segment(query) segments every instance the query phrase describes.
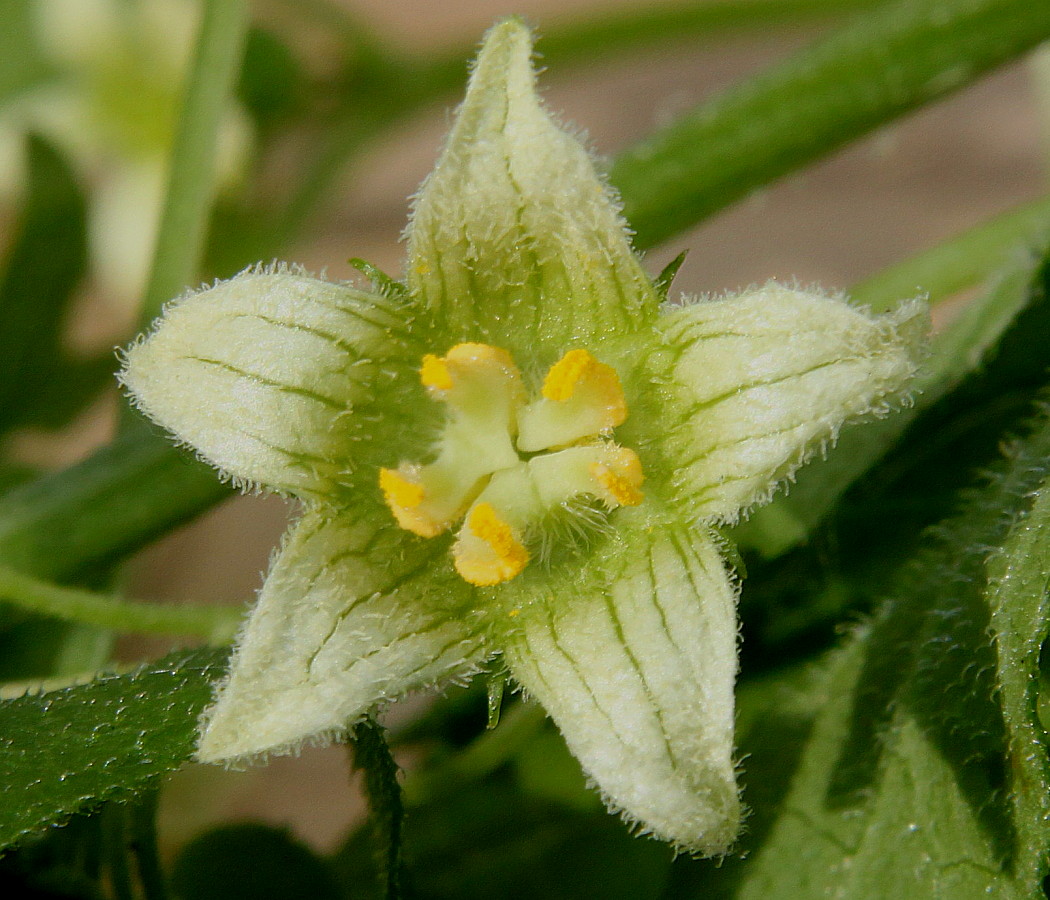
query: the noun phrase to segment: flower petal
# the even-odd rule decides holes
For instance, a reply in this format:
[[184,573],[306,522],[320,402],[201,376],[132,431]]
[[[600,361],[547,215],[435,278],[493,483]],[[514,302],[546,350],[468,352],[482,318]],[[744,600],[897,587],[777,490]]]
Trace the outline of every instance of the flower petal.
[[616,535],[575,584],[540,587],[507,618],[504,654],[514,678],[547,709],[572,750],[611,806],[640,828],[689,852],[711,855],[725,852],[738,833],[740,813],[733,763],[733,687],[736,670],[736,592],[711,536],[668,524],[622,524],[629,516],[621,512]]
[[[402,354],[404,324],[395,305],[384,298],[287,270],[247,272],[169,305],[152,335],[128,349],[123,379],[141,409],[238,481],[258,483],[291,494],[329,498],[347,481],[357,452],[354,413],[370,407],[392,377],[390,357]],[[411,373],[401,380],[414,383]]]
[[460,340],[480,340],[535,356],[537,338],[560,350],[574,341],[588,341],[641,322],[656,311],[656,293],[632,252],[617,204],[580,142],[556,126],[539,102],[531,62],[531,34],[519,20],[507,20],[495,26],[486,37],[451,135],[435,169],[421,188],[409,228],[408,284],[441,325]]
[[296,526],[274,564],[235,651],[228,680],[220,687],[214,705],[205,713],[197,758],[207,762],[232,761],[262,754],[291,752],[305,741],[325,740],[343,731],[376,704],[448,678],[469,675],[483,654],[478,618],[472,613],[470,588],[450,570],[447,541],[424,542],[390,526],[388,511],[377,509],[330,518],[317,511],[307,513]]
[[778,483],[790,477],[809,455],[833,443],[843,422],[865,415],[882,415],[904,398],[904,389],[918,367],[928,320],[924,303],[907,302],[892,314],[877,317],[839,300],[771,284],[735,297],[699,302],[666,315],[658,326],[666,346],[650,359],[650,377],[661,385],[651,447],[664,461],[647,467],[647,474],[673,470],[672,490],[696,517],[734,521],[742,510],[769,499]]

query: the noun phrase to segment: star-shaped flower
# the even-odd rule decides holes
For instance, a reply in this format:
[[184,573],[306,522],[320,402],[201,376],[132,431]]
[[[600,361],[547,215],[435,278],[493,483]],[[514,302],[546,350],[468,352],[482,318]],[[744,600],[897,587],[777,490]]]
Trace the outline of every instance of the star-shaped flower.
[[810,453],[831,443],[843,421],[887,410],[914,371],[926,315],[914,302],[883,318],[799,289],[770,285],[735,296],[668,307],[632,251],[614,198],[578,141],[554,125],[536,97],[529,30],[514,19],[494,26],[483,45],[447,145],[418,196],[408,232],[407,279],[371,293],[286,268],[255,269],[172,304],[152,334],[129,350],[124,379],[140,407],[236,481],[299,497],[305,510],[283,543],[236,647],[229,675],[203,719],[198,755],[204,761],[230,761],[284,752],[337,735],[377,705],[417,689],[468,678],[499,653],[514,680],[546,709],[606,801],[642,829],[693,853],[723,853],[738,833],[740,810],[733,759],[733,689],[736,670],[736,588],[715,529],[771,495]]

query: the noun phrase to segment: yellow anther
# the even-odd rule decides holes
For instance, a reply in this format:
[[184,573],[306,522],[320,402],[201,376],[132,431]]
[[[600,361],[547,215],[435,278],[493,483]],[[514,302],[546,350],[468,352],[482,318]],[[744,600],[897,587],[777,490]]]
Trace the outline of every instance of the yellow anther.
[[465,342],[452,347],[443,358],[429,353],[423,357],[420,373],[421,382],[426,387],[442,391],[450,391],[458,381],[457,376],[490,376],[497,371],[515,381],[519,380],[520,376],[512,358],[508,352],[503,349],[480,343]]
[[490,586],[510,580],[523,570],[529,559],[528,552],[518,539],[511,526],[500,518],[490,503],[480,502],[472,508],[467,518],[466,529],[462,532],[453,549],[456,570],[466,581],[477,586]]
[[470,365],[476,365],[490,363],[494,363],[517,373],[517,368],[509,352],[504,349],[481,343],[466,342],[453,346],[446,355],[445,359],[451,363]]
[[422,537],[430,538],[438,535],[444,531],[446,526],[425,513],[420,507],[425,497],[425,489],[423,485],[408,478],[402,473],[396,470],[381,468],[379,475],[379,484],[387,504],[400,527]]
[[639,459],[633,451],[625,448],[618,448],[614,457],[604,462],[594,462],[589,468],[590,474],[607,494],[607,499],[612,499],[618,506],[634,506],[640,504],[645,497],[639,489],[644,477]]
[[575,349],[567,352],[558,362],[553,365],[546,375],[542,389],[542,395],[550,401],[565,402],[571,398],[582,378],[600,364],[586,349]]
[[420,372],[421,383],[426,387],[446,391],[451,389],[453,385],[452,377],[445,359],[432,354],[426,354],[423,358]]
[[583,439],[593,438],[622,424],[627,416],[627,405],[618,375],[612,367],[599,361],[587,350],[575,349],[568,352],[550,368],[542,386],[542,398],[518,411],[519,432],[517,444],[519,450],[529,452],[572,445]]
[[425,490],[422,484],[408,480],[398,471],[385,468],[380,468],[379,484],[388,504],[408,508],[414,508],[421,504],[425,495]]

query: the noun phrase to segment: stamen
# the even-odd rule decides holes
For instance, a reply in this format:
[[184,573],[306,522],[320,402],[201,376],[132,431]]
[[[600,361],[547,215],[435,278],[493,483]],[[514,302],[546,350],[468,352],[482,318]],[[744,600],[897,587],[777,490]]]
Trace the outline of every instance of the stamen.
[[580,348],[569,351],[556,363],[550,369],[544,381],[541,394],[550,401],[565,402],[573,396],[577,385],[584,375],[600,363],[586,350]]
[[542,398],[518,411],[519,432],[517,444],[520,451],[531,452],[568,446],[586,438],[592,438],[609,431],[624,422],[627,416],[627,405],[618,375],[612,367],[599,361],[586,349],[569,350],[550,368],[542,386]]
[[645,497],[637,487],[641,482],[641,469],[636,457],[632,452],[637,470],[624,474],[616,471],[610,466],[604,463],[593,463],[590,468],[591,475],[598,483],[615,501],[619,506],[634,506],[640,504]]
[[529,559],[528,552],[518,539],[511,526],[500,518],[490,503],[480,502],[475,505],[468,515],[465,528],[461,533],[453,549],[456,570],[466,581],[477,586],[490,586],[507,581],[515,577],[523,570]]
[[468,342],[454,345],[446,355],[445,359],[451,363],[479,366],[494,363],[512,372],[517,373],[517,368],[511,356],[506,350],[486,344]]
[[401,471],[381,468],[379,476],[379,484],[387,504],[400,527],[422,537],[429,538],[439,535],[446,529],[447,524],[437,520],[421,508],[426,495],[426,489],[420,482],[411,480],[411,476]]
[[425,495],[425,490],[422,484],[410,481],[396,470],[381,468],[379,483],[388,504],[409,508],[414,508],[421,504]]

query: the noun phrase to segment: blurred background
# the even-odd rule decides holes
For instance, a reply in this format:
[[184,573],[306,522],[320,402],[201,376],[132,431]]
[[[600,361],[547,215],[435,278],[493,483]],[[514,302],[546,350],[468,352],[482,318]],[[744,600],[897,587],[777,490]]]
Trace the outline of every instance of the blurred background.
[[[775,278],[839,290],[999,212],[1045,193],[1050,162],[1046,84],[1031,61],[999,70],[970,88],[771,186],[646,257],[653,274],[684,249],[690,250],[671,293],[720,293]],[[21,149],[25,132],[42,132],[69,156],[88,189],[92,272],[69,319],[66,340],[76,354],[108,352],[133,336],[179,93],[180,72],[192,48],[199,8],[193,0],[36,0],[25,7],[40,57],[59,75],[47,89],[19,92],[0,112],[0,223],[9,224],[23,183]],[[374,89],[365,78],[357,86],[343,77],[354,52],[367,52],[367,40],[349,49],[341,27],[358,27],[384,48],[406,54],[465,55],[495,18],[520,13],[543,35],[575,20],[639,4],[607,0],[446,0],[441,4],[371,0],[296,3],[261,0],[254,5],[254,51],[266,60],[272,104],[244,102],[229,110],[220,145],[220,191],[226,196],[278,190],[304,165],[316,136],[309,126],[285,128],[274,84],[286,84],[294,106],[295,92],[309,89],[319,112]],[[812,42],[831,23],[813,21],[805,25],[736,31],[606,56],[585,65],[550,65],[541,80],[549,107],[586,134],[597,156],[606,160],[696,103]],[[361,257],[397,276],[409,198],[433,164],[456,100],[451,94],[384,132],[335,177],[280,257],[337,279],[355,275],[348,258]],[[331,850],[362,811],[342,748],[329,748],[242,773],[192,766],[178,775],[162,800],[161,835],[172,846],[210,822],[249,819],[289,826],[318,849]],[[237,496],[139,555],[130,566],[128,595],[150,599],[248,603],[293,510],[279,499]],[[67,429],[24,429],[13,437],[12,453],[34,467],[61,468],[110,440],[121,401],[113,387]],[[171,644],[126,638],[118,650],[127,661],[160,655]],[[118,7],[137,8],[131,28],[119,25]],[[220,251],[208,276],[230,275]],[[325,100],[316,88],[326,84],[347,94]],[[334,6],[350,17],[331,17]]]

